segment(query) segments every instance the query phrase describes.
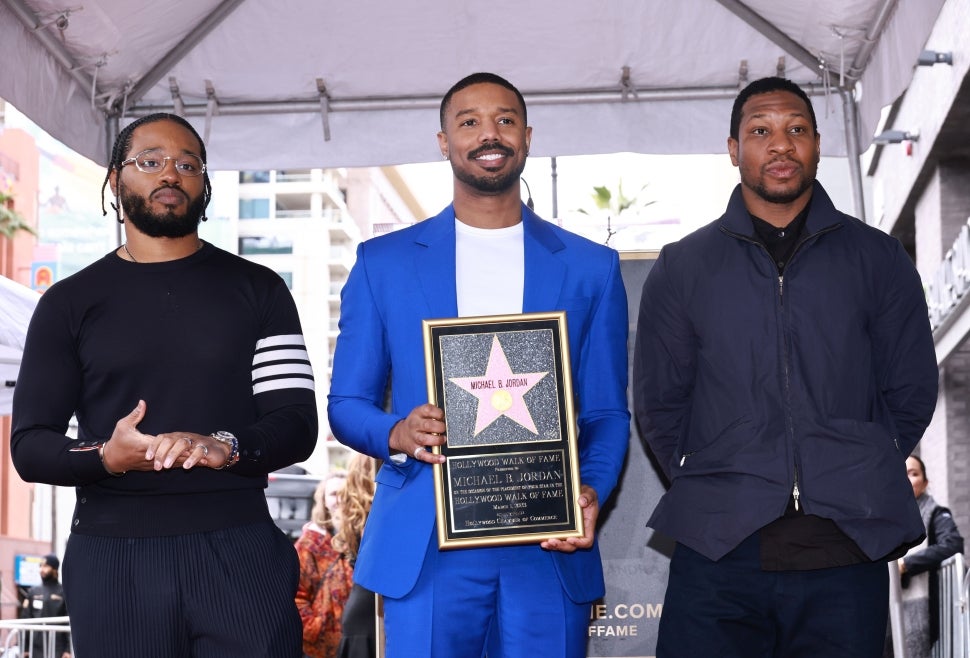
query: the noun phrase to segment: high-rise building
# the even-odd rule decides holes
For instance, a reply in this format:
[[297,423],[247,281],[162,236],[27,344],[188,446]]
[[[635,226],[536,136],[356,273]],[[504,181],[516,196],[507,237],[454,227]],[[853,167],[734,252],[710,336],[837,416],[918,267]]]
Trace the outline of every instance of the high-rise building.
[[321,426],[318,447],[305,467],[312,472],[321,473],[345,461],[346,449],[331,437],[325,411],[340,311],[340,292],[354,262],[356,246],[365,238],[421,220],[426,214],[393,166],[355,169],[307,169],[264,171],[215,172],[213,176],[213,200],[208,213],[210,218],[202,230],[203,237],[224,248],[273,269],[286,281],[297,303],[315,375]]

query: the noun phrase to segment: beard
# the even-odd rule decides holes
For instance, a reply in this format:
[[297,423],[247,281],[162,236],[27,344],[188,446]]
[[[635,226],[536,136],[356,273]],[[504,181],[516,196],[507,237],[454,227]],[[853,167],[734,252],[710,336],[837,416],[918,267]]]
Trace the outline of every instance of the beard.
[[[160,213],[155,212],[149,209],[147,199],[128,192],[123,186],[119,191],[119,198],[126,219],[132,223],[139,231],[150,237],[180,238],[194,233],[198,228],[204,209],[204,198],[201,194],[195,200],[190,200],[185,212],[180,215],[171,210]],[[180,188],[172,188],[184,194]]]
[[754,192],[766,202],[776,204],[788,204],[793,202],[801,196],[805,192],[813,186],[813,180],[806,177],[801,179],[797,187],[786,190],[771,191],[767,189],[763,182],[759,182],[751,188]]
[[[746,176],[742,173],[742,182],[753,191],[762,199],[768,203],[785,205],[793,202],[813,186],[819,161],[815,160],[799,167],[800,178],[792,182],[792,187],[777,189],[769,189],[765,182],[767,175],[764,171],[759,172],[759,179],[752,176],[750,180],[746,180]],[[764,166],[770,166],[771,162]]]
[[[520,178],[526,163],[524,159],[507,172],[490,175],[481,175],[477,176],[457,166],[455,162],[451,163],[454,175],[461,182],[480,192],[488,194],[498,194],[511,189]],[[486,144],[467,155],[469,159],[473,159],[482,153],[488,151],[500,151],[510,157],[514,155],[514,150],[503,146],[492,144]]]

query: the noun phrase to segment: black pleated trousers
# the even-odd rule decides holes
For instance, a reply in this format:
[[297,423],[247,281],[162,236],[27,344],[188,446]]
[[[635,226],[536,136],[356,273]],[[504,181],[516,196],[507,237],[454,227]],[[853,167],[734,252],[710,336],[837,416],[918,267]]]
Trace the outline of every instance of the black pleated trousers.
[[299,560],[290,540],[270,522],[215,531],[170,537],[132,538],[98,537],[72,534],[68,540],[63,567],[63,580],[76,658],[300,658],[302,654],[302,625],[294,602],[299,576]]

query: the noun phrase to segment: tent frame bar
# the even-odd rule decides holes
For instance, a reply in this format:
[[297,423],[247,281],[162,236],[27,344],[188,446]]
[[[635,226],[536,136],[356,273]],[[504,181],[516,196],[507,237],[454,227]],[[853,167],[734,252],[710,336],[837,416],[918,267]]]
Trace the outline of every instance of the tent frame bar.
[[821,65],[819,57],[813,54],[797,42],[792,39],[763,17],[738,0],[717,0],[717,2],[747,24],[788,53],[811,70],[817,70],[821,75],[826,71]]
[[[624,98],[622,88],[578,90],[534,93],[522,92],[530,107],[537,105],[562,105],[592,103],[635,103],[692,100],[733,100],[739,92],[737,86],[719,87],[666,88],[662,89],[638,89]],[[329,107],[330,112],[353,111],[420,110],[439,108],[441,99],[439,95],[425,96],[330,98]],[[219,115],[283,114],[320,113],[320,99],[316,98],[303,100],[288,100],[220,101],[218,108]],[[125,117],[138,117],[157,112],[173,112],[175,104],[129,105]],[[204,117],[208,109],[207,102],[184,102],[183,109],[185,117]],[[809,96],[821,96],[833,90],[820,84],[801,85]]]
[[[160,111],[173,112],[175,104],[138,105],[138,101],[147,93],[210,33],[246,0],[224,0],[120,97],[114,97],[109,107],[103,108],[109,143],[118,132],[121,118],[142,116]],[[866,31],[862,47],[847,70],[838,71],[841,85],[838,89],[842,99],[846,144],[856,215],[865,221],[860,162],[860,143],[857,108],[852,90],[865,68],[880,34],[896,7],[898,0],[883,0],[875,19]],[[637,90],[626,87],[523,94],[531,105],[551,105],[623,102],[649,102],[732,99],[739,90],[733,86]],[[835,72],[820,54],[813,54],[739,0],[716,0],[724,7],[808,68],[816,70],[823,83],[802,86],[811,97],[831,93],[830,82]],[[92,105],[100,93],[94,77],[86,73],[55,35],[22,0],[1,0],[39,41],[70,77],[92,93]],[[216,109],[219,115],[231,116],[288,113],[321,113],[321,99],[274,99],[218,103]],[[327,99],[327,112],[426,109],[438,108],[439,96],[404,97]],[[194,116],[205,117],[208,125],[214,111],[211,99],[196,103],[181,103],[177,113],[187,117]],[[105,145],[110,160],[111,143]]]
[[47,29],[31,9],[20,0],[1,0],[21,22],[38,40],[46,51],[54,58],[67,74],[73,78],[84,90],[91,90],[94,86],[94,78],[86,73],[80,64],[76,61],[63,44],[58,41],[53,32]]
[[[201,21],[193,30],[165,55],[120,98],[114,98],[114,108],[99,108],[107,115],[120,112],[123,105],[136,102],[143,96],[203,39],[226,19],[244,0],[224,0]],[[83,67],[58,40],[55,35],[22,0],[0,0],[38,40],[42,46],[58,63],[83,89],[92,91],[92,104],[95,98],[105,93],[96,86],[94,77],[86,73]]]
[[180,61],[214,29],[220,25],[244,0],[224,0],[209,14],[183,39],[156,63],[132,88],[127,97],[127,104],[137,103],[157,83],[164,77],[170,74],[175,65]]

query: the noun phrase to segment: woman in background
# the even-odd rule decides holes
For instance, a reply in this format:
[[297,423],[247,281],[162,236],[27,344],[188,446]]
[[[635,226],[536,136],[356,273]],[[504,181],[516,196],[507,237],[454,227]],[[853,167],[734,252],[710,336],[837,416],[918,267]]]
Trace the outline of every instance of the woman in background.
[[[957,528],[951,513],[947,508],[939,505],[926,491],[929,483],[924,463],[919,457],[911,456],[906,461],[907,474],[911,482],[925,527],[927,536],[923,543],[911,549],[898,563],[901,576],[904,625],[908,658],[929,658],[933,644],[939,638],[938,599],[938,582],[937,571],[942,562],[949,557],[964,550],[964,541]],[[891,645],[884,655],[892,655]]]
[[309,658],[335,658],[341,634],[341,617],[352,586],[352,565],[333,545],[333,539],[343,526],[342,511],[342,494],[348,474],[343,471],[333,471],[316,487],[310,521],[304,526],[302,534],[295,544],[300,561],[300,579],[295,601],[303,624],[303,652]]
[[[376,459],[355,452],[349,463],[347,481],[342,499],[342,509],[343,523],[333,541],[334,548],[342,552],[352,565],[356,560],[361,538],[374,495],[375,487],[374,479],[378,465]],[[375,593],[354,584],[344,610],[342,622],[342,636],[337,654],[339,658],[371,658],[376,655],[376,597]]]

